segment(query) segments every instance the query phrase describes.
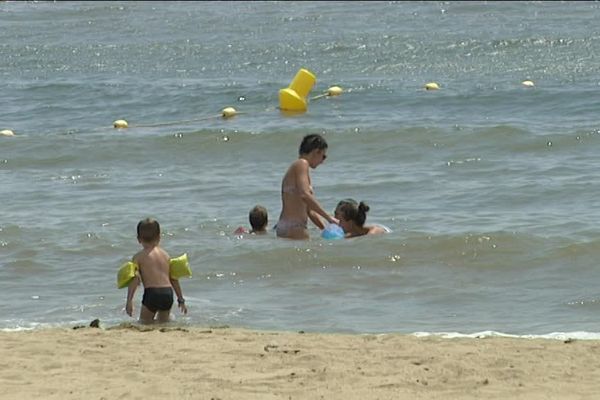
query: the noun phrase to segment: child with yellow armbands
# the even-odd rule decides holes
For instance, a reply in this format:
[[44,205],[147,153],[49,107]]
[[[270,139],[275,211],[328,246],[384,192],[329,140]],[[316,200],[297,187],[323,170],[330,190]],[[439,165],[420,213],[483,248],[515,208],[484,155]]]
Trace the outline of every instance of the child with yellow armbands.
[[170,313],[173,303],[173,291],[175,291],[179,308],[184,315],[188,312],[178,278],[185,276],[191,276],[191,271],[185,255],[170,260],[168,253],[159,246],[160,238],[160,224],[155,220],[148,218],[139,222],[137,226],[137,234],[138,242],[142,245],[142,249],[132,257],[132,261],[125,264],[120,268],[117,278],[117,284],[119,288],[128,287],[126,306],[126,312],[131,317],[133,313],[133,297],[141,281],[144,287],[144,291],[140,313],[140,323],[152,323],[157,319],[159,323],[169,322]]

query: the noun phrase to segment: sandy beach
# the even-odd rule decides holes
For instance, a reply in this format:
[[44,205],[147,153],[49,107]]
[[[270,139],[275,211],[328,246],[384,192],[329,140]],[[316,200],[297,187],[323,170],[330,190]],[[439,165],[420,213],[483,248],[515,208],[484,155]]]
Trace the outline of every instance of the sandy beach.
[[15,332],[0,332],[0,399],[313,399],[587,399],[598,395],[600,377],[599,341],[500,338],[452,339],[395,334],[377,335],[320,334],[297,332],[273,332],[223,328],[142,327],[125,325],[106,329],[85,327],[77,329],[62,328]]

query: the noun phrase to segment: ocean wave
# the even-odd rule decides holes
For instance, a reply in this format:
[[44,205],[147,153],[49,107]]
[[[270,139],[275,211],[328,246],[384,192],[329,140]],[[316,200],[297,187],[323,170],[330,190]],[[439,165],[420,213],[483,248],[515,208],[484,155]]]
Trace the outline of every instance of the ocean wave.
[[600,332],[588,332],[584,331],[566,332],[554,332],[546,334],[526,334],[518,335],[492,331],[484,331],[469,334],[465,333],[451,332],[417,332],[413,333],[414,336],[421,337],[437,336],[446,339],[464,338],[481,339],[498,337],[507,338],[530,339],[541,339],[558,340],[568,342],[575,340],[600,340]]

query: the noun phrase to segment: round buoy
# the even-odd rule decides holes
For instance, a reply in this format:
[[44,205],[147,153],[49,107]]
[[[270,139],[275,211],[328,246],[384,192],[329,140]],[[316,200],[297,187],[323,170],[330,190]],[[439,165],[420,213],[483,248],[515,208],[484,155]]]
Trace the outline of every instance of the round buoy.
[[15,136],[14,132],[11,130],[7,129],[5,130],[1,130],[0,132],[0,136]]
[[439,85],[437,83],[433,82],[428,82],[430,83],[426,83],[424,87],[427,90],[436,90],[440,89]]
[[117,120],[113,122],[113,124],[114,128],[119,129],[121,129],[128,128],[128,124],[126,120],[124,120],[120,119],[122,120]]
[[533,81],[529,80],[526,80],[522,82],[522,85],[526,87],[533,87],[535,86]]
[[343,90],[341,87],[337,86],[331,86],[327,91],[327,95],[330,96],[337,96],[342,94]]
[[230,118],[236,115],[237,113],[237,111],[232,107],[227,107],[222,110],[222,117],[225,118]]

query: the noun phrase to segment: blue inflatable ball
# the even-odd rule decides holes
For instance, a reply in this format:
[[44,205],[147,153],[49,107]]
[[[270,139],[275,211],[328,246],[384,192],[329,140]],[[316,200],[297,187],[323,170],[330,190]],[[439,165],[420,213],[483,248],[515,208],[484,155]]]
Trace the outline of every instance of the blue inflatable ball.
[[343,239],[345,235],[344,231],[339,225],[333,224],[329,224],[329,225],[325,227],[321,234],[322,238],[327,239]]

